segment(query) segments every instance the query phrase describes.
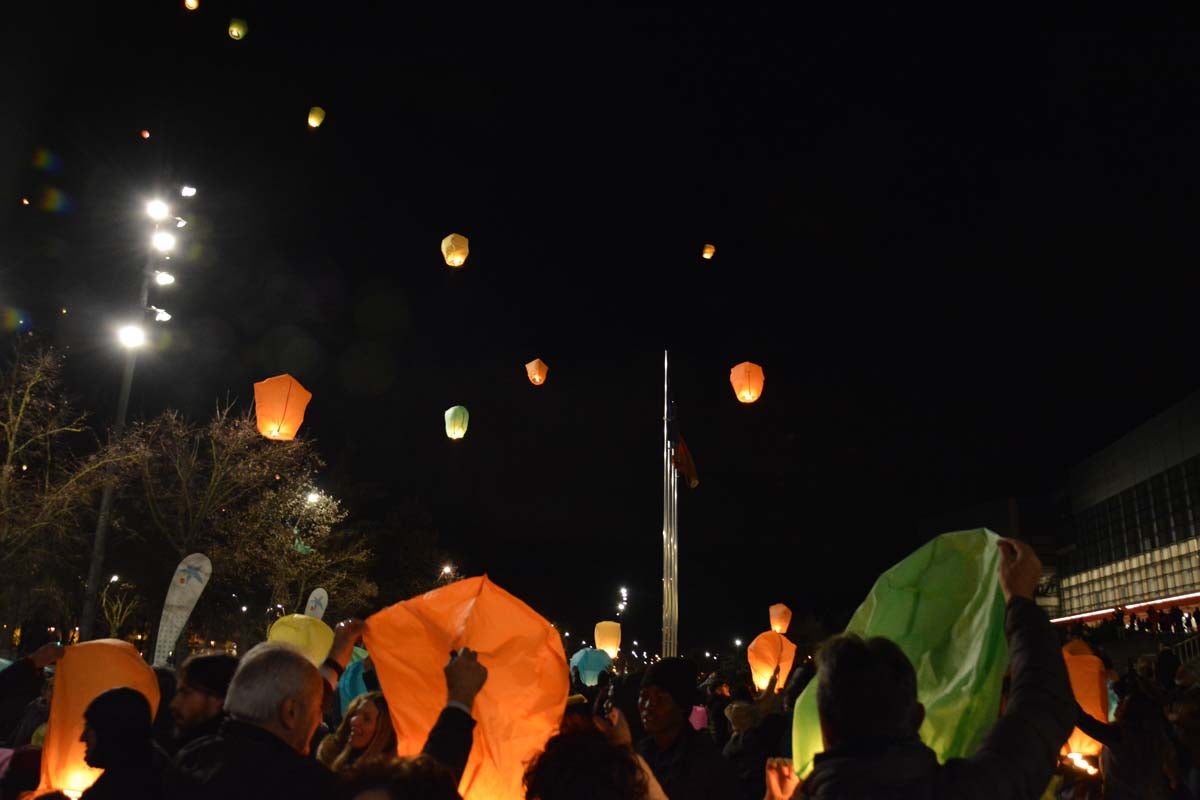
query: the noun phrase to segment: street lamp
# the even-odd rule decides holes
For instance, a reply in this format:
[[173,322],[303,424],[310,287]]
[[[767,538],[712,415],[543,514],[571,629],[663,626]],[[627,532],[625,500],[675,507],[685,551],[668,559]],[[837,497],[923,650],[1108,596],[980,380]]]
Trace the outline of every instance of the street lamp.
[[110,578],[109,584],[110,583],[114,583],[118,581],[119,580],[119,576],[115,574]]
[[137,325],[125,325],[119,329],[117,333],[120,344],[127,349],[131,350],[143,346],[146,340],[144,329]]
[[165,202],[160,199],[156,199],[147,203],[146,210],[147,215],[155,222],[160,222],[166,219],[170,214],[169,208]]
[[184,185],[181,189],[181,196],[186,197],[192,197],[196,195],[196,188],[188,185]]
[[311,505],[317,503],[320,499],[320,495],[317,491],[312,491],[307,494],[306,498],[306,502]]
[[176,241],[176,237],[172,234],[166,231],[156,231],[151,238],[151,243],[154,248],[160,252],[165,253],[169,252],[175,247]]
[[168,322],[173,316],[165,310],[151,305],[149,309],[155,312],[155,316],[154,318],[156,322]]
[[155,271],[154,276],[156,285],[165,286],[173,284],[175,281],[174,275],[168,272],[162,271]]

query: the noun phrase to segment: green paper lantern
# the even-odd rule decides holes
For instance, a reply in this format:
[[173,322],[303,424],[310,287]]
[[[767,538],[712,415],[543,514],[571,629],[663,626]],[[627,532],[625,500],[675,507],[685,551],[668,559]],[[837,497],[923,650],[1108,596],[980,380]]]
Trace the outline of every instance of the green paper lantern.
[[469,419],[469,411],[463,406],[459,405],[447,409],[444,415],[446,433],[447,437],[453,440],[457,440],[462,439],[465,435],[467,430]]

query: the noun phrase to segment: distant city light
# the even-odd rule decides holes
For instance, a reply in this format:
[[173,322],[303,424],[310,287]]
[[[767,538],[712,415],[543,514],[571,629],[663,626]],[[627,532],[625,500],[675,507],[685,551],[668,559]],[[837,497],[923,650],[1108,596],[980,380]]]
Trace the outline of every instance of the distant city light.
[[452,573],[453,569],[451,565],[447,564],[443,566],[441,571],[443,575],[448,575]]
[[317,503],[320,499],[320,495],[318,492],[314,491],[307,494],[306,498],[307,504],[313,504]]
[[111,583],[115,583],[119,580],[119,576],[115,574],[113,575],[112,575],[109,582]]
[[186,197],[192,197],[196,195],[196,188],[192,186],[188,185],[184,185],[181,190],[181,196]]
[[[163,286],[172,285],[175,281],[175,277],[171,273],[163,271],[155,271],[155,281],[158,285]],[[62,312],[65,313],[65,308]]]
[[168,322],[172,317],[172,315],[163,309],[151,306],[151,308],[155,313],[155,322]]
[[187,225],[187,221],[181,218],[176,218],[176,228],[182,228]]

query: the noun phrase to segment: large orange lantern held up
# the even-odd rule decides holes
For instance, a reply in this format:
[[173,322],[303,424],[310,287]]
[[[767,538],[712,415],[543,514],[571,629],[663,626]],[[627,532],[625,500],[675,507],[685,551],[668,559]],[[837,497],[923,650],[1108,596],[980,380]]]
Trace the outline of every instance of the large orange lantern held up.
[[739,364],[732,368],[730,374],[730,380],[737,398],[740,402],[748,404],[757,401],[762,394],[764,382],[764,374],[762,368],[758,365],[747,361]]
[[602,650],[611,658],[617,658],[621,641],[621,625],[614,621],[601,621],[596,624],[594,631],[596,648]]
[[456,233],[452,233],[444,238],[441,243],[441,249],[446,265],[456,268],[463,266],[469,254],[469,242],[468,237]]
[[769,611],[771,630],[780,634],[786,634],[793,614],[785,604],[779,603],[770,606]]
[[[1092,717],[1103,722],[1108,722],[1109,703],[1107,672],[1102,660],[1093,653],[1086,643],[1080,640],[1073,640],[1063,647],[1063,656],[1074,696],[1082,709]],[[1102,748],[1101,744],[1085,734],[1078,728],[1074,728],[1061,751],[1063,755],[1075,753],[1085,756],[1098,756]]]
[[747,649],[747,658],[750,665],[752,680],[760,692],[768,687],[772,676],[778,667],[779,675],[776,684],[776,691],[782,691],[795,659],[796,646],[781,634],[770,630],[757,636]]
[[525,364],[528,377],[531,383],[536,386],[541,385],[545,382],[548,372],[548,366],[539,358]]
[[303,421],[305,410],[312,396],[298,381],[289,375],[283,374],[254,384],[255,406],[258,431],[267,438],[287,441],[294,439]]

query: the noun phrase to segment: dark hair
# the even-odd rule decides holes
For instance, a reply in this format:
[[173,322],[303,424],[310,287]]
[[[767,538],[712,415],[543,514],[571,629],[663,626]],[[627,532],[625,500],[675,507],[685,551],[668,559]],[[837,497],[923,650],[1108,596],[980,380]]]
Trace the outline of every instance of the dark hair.
[[818,687],[817,692],[818,712],[826,738],[826,748],[868,738],[913,736],[919,726],[916,674],[911,662],[895,643],[880,636],[866,640],[854,634],[844,634],[832,638],[821,647],[816,657]]
[[350,800],[360,793],[372,790],[382,790],[396,800],[462,800],[456,788],[458,783],[451,770],[430,756],[422,754],[414,757],[367,761],[344,772],[341,784],[341,796]]
[[192,656],[185,661],[178,671],[180,681],[187,684],[190,688],[204,692],[223,701],[238,664],[237,658],[226,653],[206,653]]
[[528,765],[523,780],[526,800],[644,800],[648,795],[647,781],[635,756],[630,748],[612,744],[598,729],[592,728],[557,734],[548,741],[544,750]]

